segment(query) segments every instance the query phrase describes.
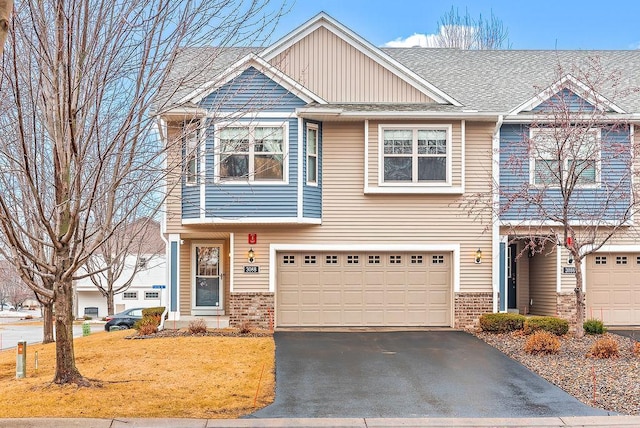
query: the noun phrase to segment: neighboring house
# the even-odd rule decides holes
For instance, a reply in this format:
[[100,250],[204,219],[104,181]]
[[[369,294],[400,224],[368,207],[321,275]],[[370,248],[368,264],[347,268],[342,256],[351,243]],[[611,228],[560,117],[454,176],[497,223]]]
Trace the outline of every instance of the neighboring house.
[[[175,75],[200,66],[204,80],[186,82],[182,91],[162,99],[160,132],[169,148],[178,141],[182,151],[173,149],[168,162],[181,167],[182,174],[169,178],[164,231],[167,241],[169,315],[174,319],[225,316],[233,326],[247,322],[260,327],[384,326],[435,326],[472,327],[483,312],[512,310],[527,313],[567,316],[575,308],[574,275],[562,275],[567,253],[559,247],[554,256],[513,257],[528,243],[508,234],[509,211],[499,218],[489,205],[469,208],[473,195],[488,195],[508,172],[499,162],[512,137],[532,120],[527,114],[546,101],[535,96],[534,87],[550,88],[557,62],[598,55],[622,69],[629,84],[639,84],[640,52],[483,51],[417,48],[377,48],[326,14],[320,14],[266,48],[200,48],[185,51]],[[602,282],[595,256],[587,259],[586,278],[587,312],[596,308],[609,324],[640,324],[640,288],[629,278],[640,273],[640,245],[622,237],[601,250],[633,260],[625,266],[624,280],[614,271],[603,274],[616,283]],[[640,98],[636,96],[621,107],[632,119],[640,119]],[[636,133],[632,124],[621,137],[629,143]],[[557,86],[557,91],[573,90],[569,84]],[[617,290],[627,297],[619,298],[610,290]],[[608,263],[607,270],[622,266]]]
[[[166,287],[166,264],[165,253],[166,249],[160,233],[160,224],[154,221],[150,225],[139,254],[126,256],[123,271],[114,284],[114,289],[118,289],[129,280],[134,273],[134,268],[137,264],[137,271],[130,286],[124,290],[114,295],[114,313],[118,313],[131,308],[165,306],[167,301],[166,289],[158,286]],[[74,282],[75,298],[74,307],[76,311],[76,317],[91,316],[95,318],[102,318],[108,315],[107,300],[88,277]]]

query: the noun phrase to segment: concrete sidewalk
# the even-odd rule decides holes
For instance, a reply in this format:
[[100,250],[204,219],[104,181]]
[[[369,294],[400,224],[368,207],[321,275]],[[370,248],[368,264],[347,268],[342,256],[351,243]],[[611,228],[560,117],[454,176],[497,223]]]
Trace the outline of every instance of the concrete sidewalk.
[[225,427],[332,427],[376,428],[407,427],[534,427],[538,428],[555,427],[640,427],[640,416],[595,416],[593,417],[556,417],[534,418],[326,418],[312,419],[308,418],[264,419],[182,419],[175,418],[155,419],[116,418],[112,419],[83,418],[38,418],[0,419],[0,428],[67,428],[71,427],[94,428],[214,428]]

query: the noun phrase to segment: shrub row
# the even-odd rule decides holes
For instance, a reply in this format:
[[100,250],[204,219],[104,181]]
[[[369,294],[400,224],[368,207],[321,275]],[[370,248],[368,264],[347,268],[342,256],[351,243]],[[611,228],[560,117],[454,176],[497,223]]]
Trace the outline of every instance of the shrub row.
[[527,334],[530,334],[540,330],[549,332],[559,336],[566,334],[569,328],[568,321],[556,317],[540,316],[527,317],[523,315],[511,313],[485,313],[480,318],[480,326],[483,331],[498,333],[505,333],[522,330]]

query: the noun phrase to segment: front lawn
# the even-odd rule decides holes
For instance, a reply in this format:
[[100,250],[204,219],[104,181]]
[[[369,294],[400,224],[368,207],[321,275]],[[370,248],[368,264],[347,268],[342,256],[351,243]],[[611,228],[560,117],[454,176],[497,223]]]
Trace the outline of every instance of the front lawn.
[[[27,378],[16,380],[16,349],[0,352],[0,406],[2,417],[88,417],[103,418],[122,417],[233,418],[250,413],[271,403],[274,397],[274,343],[272,337],[217,337],[213,336],[189,337],[166,337],[136,340],[125,339],[135,333],[133,329],[108,333],[102,332],[75,339],[76,364],[81,373],[98,385],[92,388],[62,387],[52,384],[55,362],[55,344],[27,345]],[[38,369],[34,368],[36,351],[38,356]]]

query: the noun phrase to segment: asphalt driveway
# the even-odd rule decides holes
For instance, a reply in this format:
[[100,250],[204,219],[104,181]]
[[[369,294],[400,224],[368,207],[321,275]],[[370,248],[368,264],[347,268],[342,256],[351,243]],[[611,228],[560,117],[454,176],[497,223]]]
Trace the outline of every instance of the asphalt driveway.
[[411,332],[276,332],[276,398],[273,404],[249,416],[263,418],[288,417],[544,417],[606,415],[606,411],[589,407],[468,333],[456,331],[415,331]]

